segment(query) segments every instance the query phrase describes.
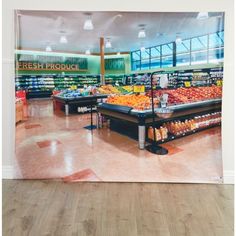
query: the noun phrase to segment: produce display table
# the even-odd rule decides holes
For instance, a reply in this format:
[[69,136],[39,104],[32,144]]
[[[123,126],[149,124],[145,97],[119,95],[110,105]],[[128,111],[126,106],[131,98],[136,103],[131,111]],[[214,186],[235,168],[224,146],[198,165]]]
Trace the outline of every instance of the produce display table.
[[53,96],[53,101],[54,109],[59,106],[64,108],[65,114],[67,116],[69,115],[70,107],[73,106],[80,106],[80,107],[97,105],[98,100],[101,99],[107,98],[107,95],[94,95],[82,96],[74,98],[66,98],[58,95],[54,95],[56,96]]
[[[104,103],[98,105],[97,109],[99,113],[109,119],[117,121],[121,121],[130,125],[136,127],[137,134],[138,138],[139,146],[140,150],[145,148],[146,132],[146,128],[152,124],[152,115],[151,110],[139,111],[135,110],[130,107],[116,105]],[[174,110],[173,114],[170,118],[166,119],[160,118],[156,116],[155,120],[157,124],[162,124],[162,123],[177,119],[186,119],[193,116],[202,115],[211,112],[221,111],[221,99],[211,99],[213,100],[199,101],[201,102],[190,103],[178,105],[168,106],[173,110]]]

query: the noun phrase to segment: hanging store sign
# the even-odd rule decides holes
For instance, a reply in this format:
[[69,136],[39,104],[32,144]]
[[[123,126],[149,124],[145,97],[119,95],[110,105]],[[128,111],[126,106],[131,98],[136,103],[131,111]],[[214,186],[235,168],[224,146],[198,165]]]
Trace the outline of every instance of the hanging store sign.
[[217,80],[216,83],[217,86],[222,86],[223,85],[223,81],[221,80]]
[[185,87],[191,87],[191,82],[187,81],[184,82]]
[[46,55],[16,54],[16,70],[21,71],[28,71],[26,70],[33,71],[82,71],[86,71],[88,68],[88,62],[87,58],[77,57],[60,56]]
[[110,59],[105,59],[105,70],[124,70],[125,68],[125,63],[124,58],[112,58]]
[[143,85],[134,85],[133,88],[133,92],[136,93],[144,93],[145,91],[145,86]]
[[16,70],[42,70],[59,71],[81,71],[78,64],[72,64],[54,63],[44,63],[26,62],[17,62],[16,65]]

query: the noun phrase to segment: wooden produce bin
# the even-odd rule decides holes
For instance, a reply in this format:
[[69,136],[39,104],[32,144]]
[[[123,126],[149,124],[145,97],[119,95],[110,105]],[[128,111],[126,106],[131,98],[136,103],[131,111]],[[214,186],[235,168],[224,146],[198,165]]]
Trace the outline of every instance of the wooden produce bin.
[[23,120],[24,118],[24,117],[23,102],[21,100],[17,100],[15,104],[16,108],[16,123],[17,123]]

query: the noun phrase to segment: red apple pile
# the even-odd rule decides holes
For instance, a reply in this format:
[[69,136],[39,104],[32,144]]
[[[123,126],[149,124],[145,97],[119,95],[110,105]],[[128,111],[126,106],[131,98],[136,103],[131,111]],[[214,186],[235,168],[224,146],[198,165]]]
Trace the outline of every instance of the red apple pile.
[[[175,89],[160,90],[154,91],[154,97],[160,97],[161,95],[165,93],[169,95],[168,98],[168,103],[169,105],[187,103],[200,101],[218,98],[222,98],[222,87],[216,86],[212,85],[214,86],[196,87],[185,88],[183,87]],[[151,96],[151,92],[149,90],[146,95]]]

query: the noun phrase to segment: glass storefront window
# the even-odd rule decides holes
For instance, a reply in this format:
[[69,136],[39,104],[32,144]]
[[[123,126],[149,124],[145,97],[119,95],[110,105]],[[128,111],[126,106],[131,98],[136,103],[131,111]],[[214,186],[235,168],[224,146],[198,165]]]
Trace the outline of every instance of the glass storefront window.
[[157,58],[152,58],[151,61],[150,68],[160,68],[161,67],[160,58],[161,57]]
[[150,66],[149,59],[147,60],[142,60],[141,63],[141,68],[142,70],[146,70],[150,68]]
[[161,55],[161,50],[160,46],[155,46],[157,47],[152,47],[151,50],[151,58],[159,58]]
[[217,33],[219,32],[212,34],[209,35],[209,48],[213,48],[222,47],[224,43],[224,36],[221,32]]
[[191,51],[197,51],[207,49],[208,41],[208,36],[207,35],[203,36],[194,38],[191,39]]
[[142,61],[144,59],[149,59],[150,57],[150,49],[148,48],[143,51],[141,51],[141,57]]
[[209,62],[212,63],[216,63],[222,61],[223,61],[224,55],[224,49],[222,48],[218,49],[209,50]]
[[168,55],[172,55],[173,51],[173,43],[171,43],[167,44],[161,45],[162,49],[161,47],[162,52],[162,56]]
[[132,64],[132,70],[140,70],[141,68],[140,67],[141,61],[133,61]]
[[190,53],[184,53],[182,54],[177,54],[176,57],[176,65],[179,66],[190,65]]
[[167,67],[172,67],[173,65],[173,43],[171,43],[167,44],[161,45],[161,50],[162,58],[161,56],[162,60],[161,65],[162,68]]
[[140,59],[141,53],[139,49],[138,51],[135,51],[131,53],[132,62],[133,61],[141,60]]
[[190,51],[190,39],[186,40],[183,40],[182,43],[176,45],[176,54],[185,53],[191,52]]
[[[198,64],[211,63],[215,63],[223,61],[224,55],[224,31],[221,31],[207,35],[196,37],[189,39],[183,40],[180,44],[176,44],[176,66],[191,65]],[[148,48],[143,52],[139,50],[131,52],[131,58],[132,70],[137,70],[153,68],[168,67],[173,67],[173,42],[166,44],[160,45]]]
[[198,51],[196,52],[192,52],[191,55],[191,63],[192,65],[197,64],[203,64],[207,63],[207,51]]
[[167,67],[172,67],[173,65],[173,56],[171,55],[172,56],[168,56],[162,57],[162,61],[161,66],[162,68]]

